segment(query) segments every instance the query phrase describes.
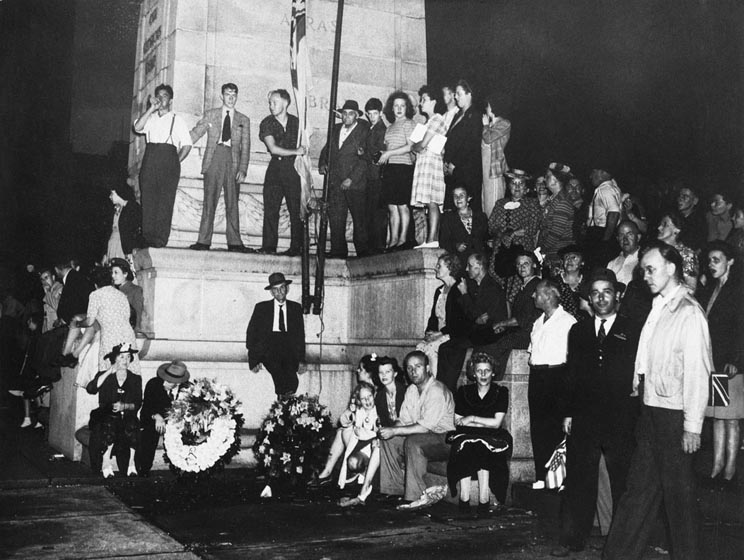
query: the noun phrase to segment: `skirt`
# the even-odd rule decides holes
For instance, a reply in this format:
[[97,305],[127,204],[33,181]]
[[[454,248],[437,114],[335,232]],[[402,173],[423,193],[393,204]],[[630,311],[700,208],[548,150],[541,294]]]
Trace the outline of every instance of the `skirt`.
[[744,418],[744,374],[741,372],[734,377],[728,380],[728,385],[730,401],[728,406],[723,407],[719,406],[713,407],[709,405],[706,409],[705,416],[710,418],[719,419],[727,419],[731,420]]
[[385,205],[408,205],[411,199],[412,185],[414,169],[414,165],[398,164],[387,164],[384,168],[382,182],[382,200]]

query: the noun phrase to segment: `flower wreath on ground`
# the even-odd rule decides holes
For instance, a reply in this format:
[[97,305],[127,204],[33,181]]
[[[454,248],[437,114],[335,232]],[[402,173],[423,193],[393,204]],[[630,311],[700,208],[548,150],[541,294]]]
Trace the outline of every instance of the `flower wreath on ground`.
[[240,430],[243,424],[243,417],[239,410],[240,402],[229,387],[206,378],[200,378],[193,381],[173,402],[167,417],[164,438],[164,458],[176,475],[197,477],[209,475],[225,467],[240,450]]
[[269,486],[268,495],[271,483],[281,487],[289,487],[303,485],[322,469],[326,460],[328,443],[334,434],[334,430],[329,409],[319,403],[318,396],[304,395],[282,395],[272,406],[269,413],[263,421],[253,448],[258,463],[256,468],[265,475]]

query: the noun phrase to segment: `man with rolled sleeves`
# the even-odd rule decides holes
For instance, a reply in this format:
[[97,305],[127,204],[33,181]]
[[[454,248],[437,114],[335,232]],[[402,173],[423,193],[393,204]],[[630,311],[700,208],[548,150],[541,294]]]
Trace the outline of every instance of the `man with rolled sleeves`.
[[380,487],[382,493],[390,495],[403,495],[405,499],[412,502],[419,499],[427,488],[423,480],[429,461],[443,461],[449,457],[449,446],[445,441],[446,433],[455,429],[454,424],[454,398],[446,386],[432,377],[427,356],[422,351],[412,351],[405,357],[404,366],[412,384],[408,387],[401,407],[400,416],[393,427],[381,427],[379,434],[381,441],[381,454]]
[[668,520],[672,557],[676,559],[701,559],[699,534],[701,525],[697,502],[693,455],[700,447],[700,438],[708,396],[709,375],[713,369],[710,337],[704,311],[685,287],[682,279],[683,261],[676,249],[662,242],[654,242],[642,253],[641,263],[644,279],[654,296],[651,310],[641,332],[635,364],[634,388],[642,388],[643,407],[636,431],[637,445],[632,457],[627,487],[615,514],[603,555],[606,560],[641,558],[654,526],[653,521],[662,504]]
[[141,195],[143,235],[148,246],[158,248],[166,246],[169,238],[173,211],[181,168],[181,163],[190,152],[192,144],[188,129],[183,119],[171,111],[174,90],[169,85],[161,84],[155,88],[155,95],[150,97],[148,110],[134,121],[134,133],[145,135],[147,143],[139,174],[139,183]]
[[239,88],[233,83],[225,83],[221,88],[222,106],[205,112],[203,117],[190,132],[192,143],[196,142],[207,132],[207,140],[202,163],[202,173],[204,177],[204,201],[197,244],[190,245],[191,250],[209,250],[212,238],[215,212],[220,194],[224,190],[226,217],[226,232],[228,252],[247,252],[240,237],[239,216],[239,193],[240,185],[246,176],[250,153],[250,119],[235,109]]

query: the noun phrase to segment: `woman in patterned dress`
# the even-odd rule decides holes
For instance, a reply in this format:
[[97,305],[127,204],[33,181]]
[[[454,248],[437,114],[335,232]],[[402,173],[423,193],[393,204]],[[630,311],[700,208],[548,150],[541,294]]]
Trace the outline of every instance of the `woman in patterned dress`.
[[680,214],[675,211],[669,211],[662,215],[659,225],[657,229],[658,233],[657,239],[675,247],[682,257],[683,261],[683,276],[684,282],[689,291],[694,294],[697,287],[699,271],[699,263],[697,255],[692,249],[681,243],[678,239],[683,226],[683,220]]
[[439,247],[439,227],[441,211],[444,202],[445,188],[442,153],[433,148],[431,141],[436,135],[445,136],[447,128],[443,116],[434,112],[437,101],[430,89],[424,85],[419,91],[421,113],[428,116],[427,131],[424,137],[413,149],[418,153],[415,165],[411,201],[411,206],[427,208],[428,222],[428,229],[426,242],[418,247]]
[[523,250],[531,252],[535,249],[536,238],[541,218],[541,210],[536,199],[525,197],[527,190],[527,182],[530,178],[523,170],[515,169],[508,173],[510,197],[501,199],[497,201],[489,219],[488,226],[490,239],[489,244],[493,250],[493,254],[490,265],[492,275],[504,278],[514,275],[516,271],[514,265],[516,254]]
[[404,91],[395,91],[388,97],[384,110],[384,115],[391,124],[385,132],[385,142],[386,150],[381,153],[378,164],[384,166],[382,181],[382,197],[389,210],[389,222],[390,234],[387,250],[392,251],[413,248],[413,243],[407,239],[411,219],[410,204],[414,165],[414,159],[410,137],[415,127],[413,119],[414,109],[409,97]]

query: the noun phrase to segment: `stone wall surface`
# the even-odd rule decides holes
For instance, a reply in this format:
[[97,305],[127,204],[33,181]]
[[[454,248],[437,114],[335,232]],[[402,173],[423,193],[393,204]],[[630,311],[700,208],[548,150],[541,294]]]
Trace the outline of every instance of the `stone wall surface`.
[[[206,109],[220,106],[220,85],[227,82],[235,82],[240,90],[237,108],[251,119],[251,159],[247,178],[241,188],[241,231],[249,245],[260,245],[262,215],[262,184],[268,159],[264,144],[258,139],[259,123],[268,114],[267,93],[276,88],[291,90],[289,70],[289,43],[291,2],[286,0],[145,0],[141,6],[132,107],[132,121],[146,109],[148,97],[159,83],[169,83],[174,89],[174,109],[192,126]],[[343,21],[338,94],[339,106],[346,98],[355,98],[362,107],[368,98],[377,97],[383,100],[395,89],[403,89],[413,94],[426,82],[426,38],[424,0],[357,0],[346,2]],[[325,0],[308,0],[307,34],[313,87],[308,94],[308,119],[311,132],[310,154],[315,164],[326,137],[329,101],[337,2]],[[177,198],[170,246],[185,246],[195,241],[202,207],[201,164],[206,134],[182,164],[182,177]],[[129,175],[135,183],[145,144],[143,136],[133,136],[130,148]],[[220,202],[215,227],[215,246],[224,246],[224,207]],[[284,207],[280,226],[281,246],[285,248],[288,235],[288,218]],[[314,188],[322,189],[322,177],[314,170]],[[346,233],[351,240],[351,227]]]

